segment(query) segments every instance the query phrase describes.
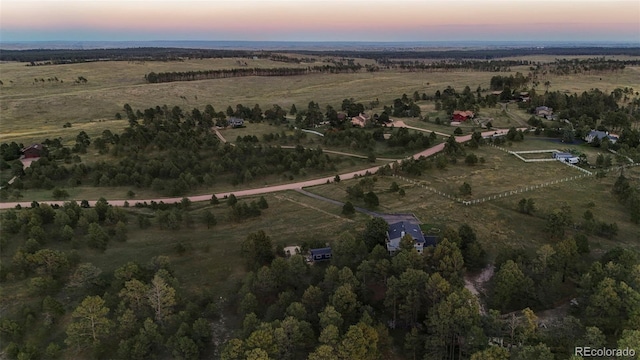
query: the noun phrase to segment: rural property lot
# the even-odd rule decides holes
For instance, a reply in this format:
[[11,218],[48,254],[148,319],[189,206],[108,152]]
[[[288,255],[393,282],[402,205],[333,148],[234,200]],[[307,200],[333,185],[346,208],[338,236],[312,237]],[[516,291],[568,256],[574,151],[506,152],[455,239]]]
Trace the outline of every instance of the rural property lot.
[[578,170],[567,166],[556,161],[550,162],[524,163],[514,156],[493,147],[484,146],[476,150],[467,150],[467,154],[472,153],[479,158],[484,158],[485,162],[470,166],[464,163],[464,159],[459,159],[455,165],[449,164],[445,169],[441,170],[434,167],[418,177],[410,176],[408,177],[439,191],[452,195],[458,195],[460,186],[465,182],[469,183],[472,188],[472,195],[468,198],[475,199],[525,187],[538,185],[550,181],[583,174]]

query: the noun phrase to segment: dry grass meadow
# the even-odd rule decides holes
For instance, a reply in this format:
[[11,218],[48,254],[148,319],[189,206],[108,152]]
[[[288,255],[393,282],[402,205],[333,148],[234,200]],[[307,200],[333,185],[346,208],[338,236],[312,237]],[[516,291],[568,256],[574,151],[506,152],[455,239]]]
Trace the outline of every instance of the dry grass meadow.
[[[155,84],[146,83],[143,76],[151,71],[160,72],[218,69],[239,67],[238,61],[247,61],[247,66],[265,68],[299,66],[306,66],[260,59],[205,59],[167,62],[138,62],[112,61],[33,67],[20,63],[0,63],[0,80],[5,84],[0,87],[0,141],[41,141],[43,136],[71,138],[81,130],[97,135],[105,129],[118,130],[125,126],[125,122],[113,120],[126,102],[137,110],[159,105],[178,106],[187,109],[211,104],[219,111],[240,103],[249,106],[258,104],[265,109],[276,103],[287,109],[293,104],[303,109],[311,101],[338,107],[344,98],[352,98],[365,104],[378,99],[383,106],[405,93],[410,95],[414,92],[432,94],[449,86],[461,90],[466,86],[488,88],[490,79],[497,73],[464,71],[418,73],[394,71],[374,73],[338,74],[324,74],[290,77],[249,77]],[[640,68],[628,67],[624,71],[606,75],[578,75],[552,78],[550,89],[571,92],[580,92],[594,88],[609,90],[622,86],[640,88]],[[487,109],[487,116],[496,118],[494,126],[518,125],[516,117],[526,120],[525,115],[516,113],[500,120],[501,109]],[[89,81],[85,84],[77,84],[73,81],[82,75]],[[527,73],[527,67],[511,69]],[[61,128],[67,122],[72,124],[72,128]],[[426,112],[432,104],[424,103]],[[64,82],[48,81],[51,77]],[[357,59],[361,63],[367,63],[366,59]],[[44,83],[34,79],[45,79]]]

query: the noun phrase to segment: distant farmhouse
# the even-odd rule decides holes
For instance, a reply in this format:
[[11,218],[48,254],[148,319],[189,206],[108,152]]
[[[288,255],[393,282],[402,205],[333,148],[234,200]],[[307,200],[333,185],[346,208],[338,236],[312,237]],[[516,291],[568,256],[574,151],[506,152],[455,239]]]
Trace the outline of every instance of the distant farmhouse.
[[232,117],[227,120],[228,125],[232,127],[232,128],[236,128],[244,126],[244,119]]
[[530,97],[529,92],[520,92],[519,94],[518,101],[523,102],[528,102],[530,101]]
[[399,250],[402,238],[406,235],[410,235],[414,241],[414,247],[418,253],[422,254],[425,246],[435,246],[436,238],[432,236],[425,237],[419,225],[404,221],[394,223],[390,224],[387,233],[387,249],[391,255],[392,254]]
[[353,126],[358,126],[363,128],[369,123],[370,119],[368,115],[361,113],[357,116],[353,117],[352,116],[351,123]]
[[324,247],[326,248],[322,248],[310,249],[310,255],[309,260],[313,262],[331,260],[332,256],[332,251],[330,247]]
[[601,142],[604,138],[608,139],[610,143],[614,144],[618,141],[619,137],[618,136],[614,134],[610,134],[609,132],[602,131],[592,130],[585,136],[584,140],[588,143],[592,143],[596,138]]
[[475,114],[471,111],[461,111],[457,110],[453,112],[452,117],[452,121],[455,122],[463,122],[473,118]]
[[22,149],[21,148],[22,155],[23,153],[24,158],[37,158],[41,157],[43,148],[43,144],[33,144],[29,146]]
[[553,113],[553,109],[546,106],[538,106],[540,107],[536,107],[534,113],[538,116],[548,118],[552,117]]

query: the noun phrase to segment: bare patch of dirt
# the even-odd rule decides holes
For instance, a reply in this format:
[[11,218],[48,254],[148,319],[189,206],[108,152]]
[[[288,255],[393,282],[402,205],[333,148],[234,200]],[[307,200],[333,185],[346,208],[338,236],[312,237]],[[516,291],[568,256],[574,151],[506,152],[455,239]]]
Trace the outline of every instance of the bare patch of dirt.
[[487,283],[492,277],[496,268],[491,264],[483,269],[477,274],[466,274],[464,280],[465,284],[465,288],[478,298],[480,306],[480,313],[484,315],[486,312],[485,304],[481,300],[481,295],[486,295],[487,289]]

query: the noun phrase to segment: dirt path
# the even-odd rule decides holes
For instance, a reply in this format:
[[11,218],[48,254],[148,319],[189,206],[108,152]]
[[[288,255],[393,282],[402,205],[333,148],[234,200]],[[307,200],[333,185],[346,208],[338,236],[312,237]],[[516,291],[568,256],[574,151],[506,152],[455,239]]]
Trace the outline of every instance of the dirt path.
[[[229,191],[215,194],[219,199],[233,194],[237,197],[259,195],[287,190],[301,189],[305,187],[320,185],[333,182],[335,176],[326,176],[326,177],[286,184],[249,189]],[[124,206],[125,202],[129,203],[133,205],[136,203],[152,202],[177,203],[182,201],[183,197],[175,197],[173,198],[164,198],[125,200],[108,200],[111,205],[116,206]],[[374,166],[368,168],[347,173],[339,174],[340,180],[347,180],[374,173],[382,166]],[[417,153],[412,156],[415,160],[421,157],[429,157],[443,150],[445,144],[443,143]],[[31,200],[19,202],[6,202],[0,203],[0,209],[7,209],[14,208],[18,205],[25,207],[31,206]],[[193,202],[209,201],[213,194],[206,194],[186,197]],[[507,129],[483,132],[482,136],[490,136],[496,134],[506,134]],[[471,140],[471,135],[456,137],[456,141],[461,143]],[[62,205],[70,200],[64,201],[41,201],[44,203]],[[89,200],[89,205],[94,207],[96,200]],[[391,163],[399,162],[401,160],[396,160]],[[421,129],[424,131],[429,132],[429,130]],[[82,199],[75,199],[74,200],[79,201]]]
[[[331,203],[338,206],[343,206],[344,203],[333,199],[324,197],[320,195],[309,192],[303,189],[296,189],[296,191],[304,195],[323,201]],[[381,214],[359,207],[354,206],[354,209],[357,211],[373,217],[380,217]]]
[[487,290],[486,287],[487,282],[491,279],[494,273],[495,269],[493,265],[489,265],[483,269],[477,274],[467,274],[464,278],[465,288],[478,298],[480,307],[480,312],[482,315],[486,314],[486,309],[484,305],[480,300],[480,295],[485,294]]
[[220,140],[223,143],[227,143],[227,141],[215,126],[213,129],[216,135]]
[[429,129],[420,128],[408,125],[401,120],[396,120],[388,127],[398,127],[411,129],[424,132],[430,132],[428,133],[434,132],[435,134],[447,137],[451,136],[451,134],[444,133],[436,131],[428,130]]
[[[323,153],[327,153],[331,154],[340,155],[359,158],[364,159],[368,159],[368,157],[363,155],[356,154],[330,150],[322,149]],[[394,158],[380,158],[376,157],[376,160],[393,162],[397,161],[402,159]],[[294,149],[297,147],[295,146],[279,146],[283,149]],[[309,149],[314,150],[314,148],[306,148],[304,149]]]
[[353,220],[330,213],[326,211],[310,205],[300,202],[297,201],[285,196],[276,195],[275,197],[278,199],[291,202],[301,206],[307,208],[320,212],[331,217],[349,222],[354,222],[354,220]]

